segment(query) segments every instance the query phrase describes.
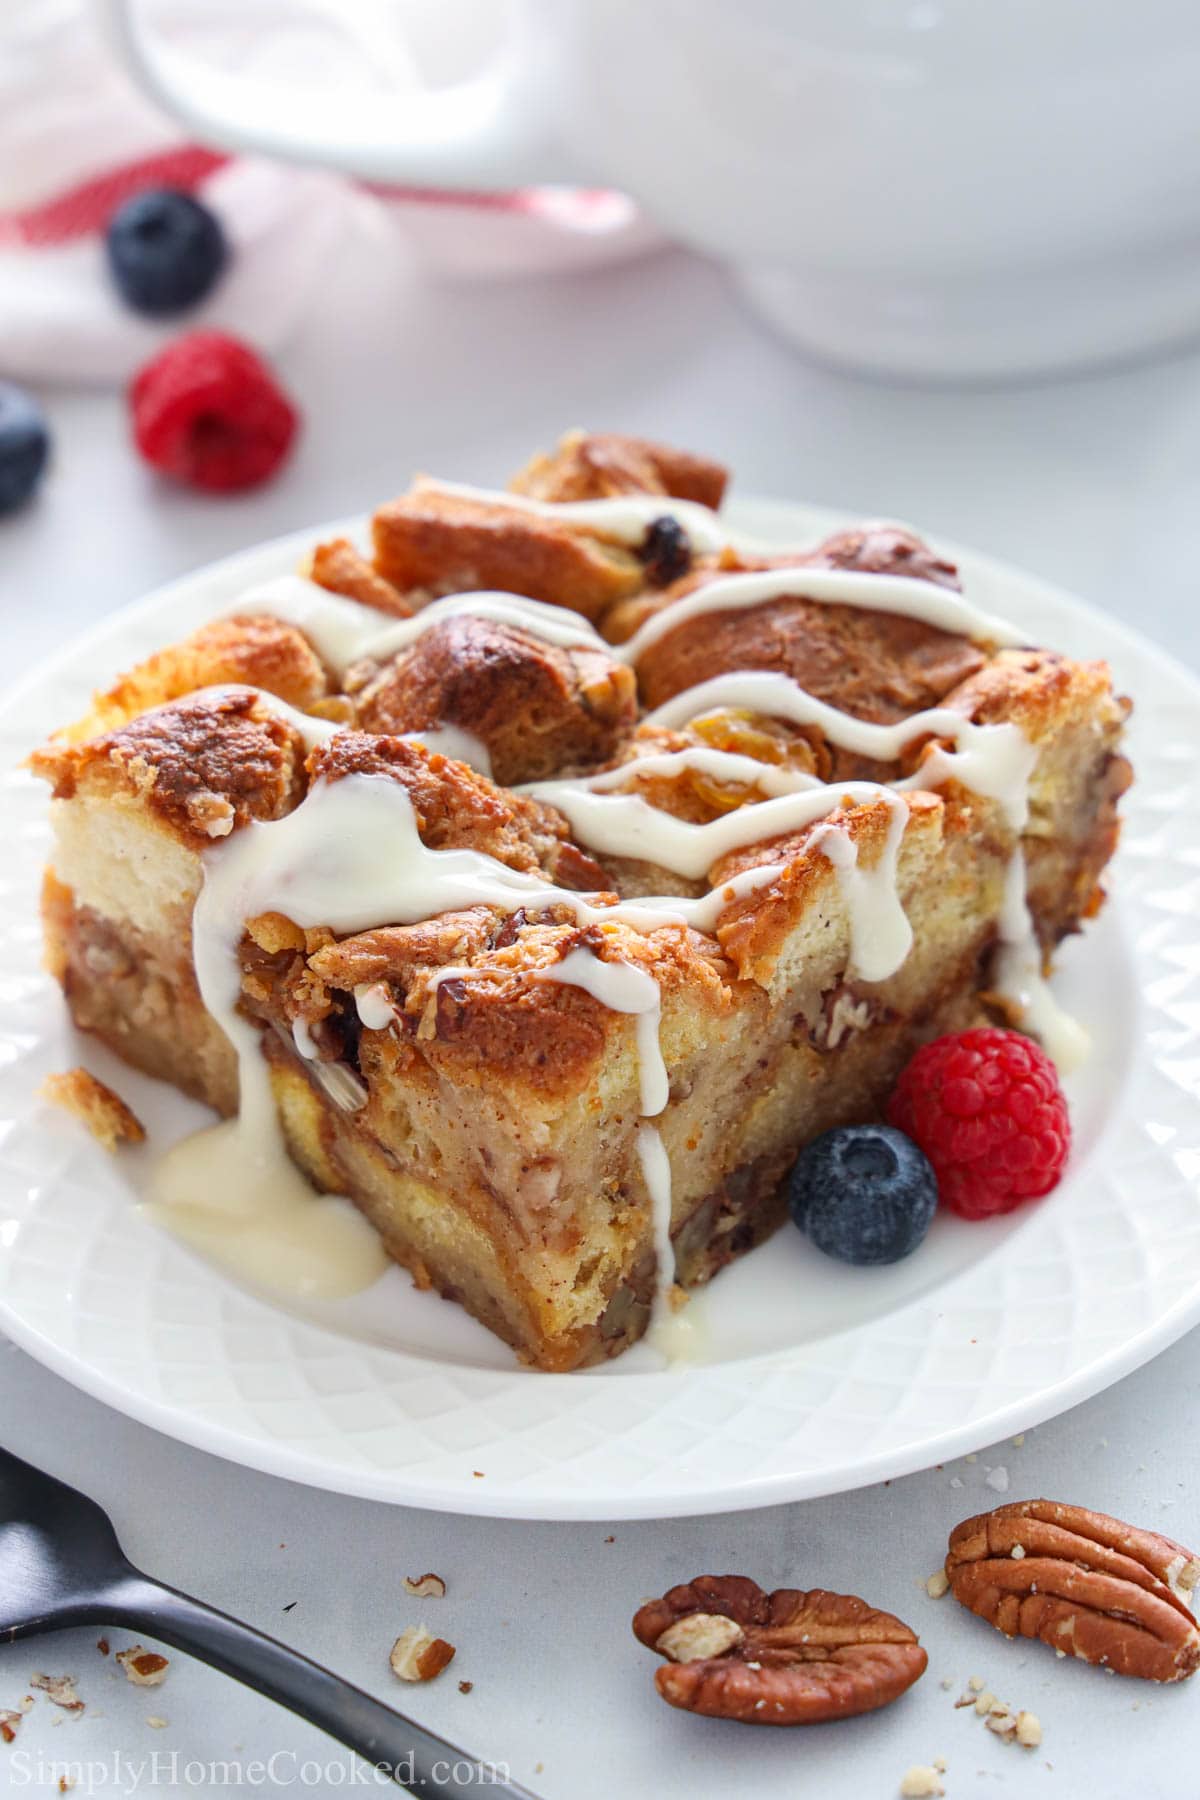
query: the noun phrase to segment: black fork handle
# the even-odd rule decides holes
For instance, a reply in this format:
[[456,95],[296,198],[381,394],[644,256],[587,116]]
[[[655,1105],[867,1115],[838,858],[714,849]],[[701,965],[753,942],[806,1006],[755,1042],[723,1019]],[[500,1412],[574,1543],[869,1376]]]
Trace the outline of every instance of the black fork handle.
[[101,1602],[103,1617],[160,1639],[233,1677],[309,1721],[391,1776],[396,1785],[428,1800],[534,1800],[536,1796],[469,1753],[443,1739],[282,1643],[191,1597],[132,1570],[108,1589]]

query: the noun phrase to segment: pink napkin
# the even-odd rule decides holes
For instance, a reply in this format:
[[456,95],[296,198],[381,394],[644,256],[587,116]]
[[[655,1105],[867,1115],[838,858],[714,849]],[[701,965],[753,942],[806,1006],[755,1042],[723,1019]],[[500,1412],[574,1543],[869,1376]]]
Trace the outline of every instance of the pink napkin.
[[[626,196],[606,191],[531,189],[505,194],[454,194],[349,183],[333,175],[250,158],[229,158],[189,142],[134,89],[104,43],[87,0],[10,0],[0,11],[0,374],[20,379],[121,383],[158,347],[186,328],[213,327],[234,331],[269,353],[277,350],[317,296],[320,272],[342,232],[376,232],[382,217],[407,238],[414,258],[441,275],[491,278],[588,266],[641,252],[657,240]],[[421,79],[412,58],[346,33],[353,10],[277,0],[160,0],[154,25],[209,59],[236,58],[243,67],[269,49],[269,70],[316,97],[333,82],[386,83],[400,95]],[[128,310],[115,291],[105,263],[103,233],[113,208],[128,195],[155,184],[192,190],[219,214],[233,252],[229,269],[207,301],[172,321],[150,321]],[[488,0],[454,0],[455,6],[484,7]]]

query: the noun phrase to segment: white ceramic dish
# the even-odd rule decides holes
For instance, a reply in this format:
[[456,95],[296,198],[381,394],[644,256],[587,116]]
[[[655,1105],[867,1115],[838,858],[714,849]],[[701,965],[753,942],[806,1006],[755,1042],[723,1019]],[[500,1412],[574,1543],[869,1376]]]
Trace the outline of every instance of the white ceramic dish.
[[[973,599],[1027,627],[1032,640],[1111,660],[1120,686],[1141,699],[1131,731],[1138,781],[1127,799],[1114,902],[1083,939],[1066,946],[1056,986],[1096,1041],[1090,1064],[1069,1082],[1077,1146],[1069,1176],[1049,1200],[986,1226],[940,1218],[921,1252],[892,1270],[851,1270],[828,1262],[788,1230],[723,1275],[699,1301],[708,1349],[701,1365],[664,1371],[644,1345],[603,1370],[554,1377],[515,1368],[507,1349],[456,1308],[416,1292],[398,1270],[357,1300],[296,1312],[242,1290],[141,1216],[136,1201],[151,1150],[110,1158],[71,1120],[35,1098],[45,1073],[81,1060],[115,1082],[146,1122],[156,1152],[203,1112],[75,1035],[55,986],[40,971],[36,895],[47,844],[44,790],[19,772],[5,777],[6,851],[0,886],[0,1325],[22,1347],[84,1390],[169,1434],[247,1465],[328,1488],[439,1509],[522,1517],[608,1519],[722,1511],[837,1491],[926,1466],[1047,1418],[1143,1363],[1200,1318],[1200,885],[1200,686],[1159,651],[1063,594],[990,560],[954,549]],[[75,714],[95,684],[199,623],[248,583],[290,569],[318,534],[310,530],[202,570],[110,620],[26,682],[0,709],[0,750],[9,771],[47,730]],[[731,512],[745,530],[795,543],[839,522],[830,514],[767,502],[743,502]]]

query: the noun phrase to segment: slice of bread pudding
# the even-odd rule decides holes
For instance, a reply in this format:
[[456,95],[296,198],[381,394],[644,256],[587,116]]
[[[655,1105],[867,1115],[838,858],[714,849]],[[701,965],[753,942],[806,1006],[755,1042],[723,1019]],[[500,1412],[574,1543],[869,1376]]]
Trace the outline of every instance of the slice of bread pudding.
[[870,525],[789,554],[744,543],[720,519],[725,472],[705,459],[625,438],[574,435],[496,494],[423,480],[375,515],[369,551],[342,540],[315,548],[306,576],[272,584],[125,676],[32,758],[52,787],[56,845],[43,903],[49,956],[75,1019],[131,1062],[233,1116],[245,1134],[248,1208],[262,1207],[263,1136],[276,1132],[318,1189],[349,1197],[416,1281],[457,1300],[538,1368],[564,1371],[618,1352],[782,1220],[784,1180],[801,1144],[829,1126],[876,1117],[900,1069],[923,1039],[991,1015],[1075,1048],[1041,978],[1054,945],[1096,911],[1129,770],[1118,749],[1127,703],[1114,696],[1106,667],[1031,647],[960,594],[955,567],[902,527]]

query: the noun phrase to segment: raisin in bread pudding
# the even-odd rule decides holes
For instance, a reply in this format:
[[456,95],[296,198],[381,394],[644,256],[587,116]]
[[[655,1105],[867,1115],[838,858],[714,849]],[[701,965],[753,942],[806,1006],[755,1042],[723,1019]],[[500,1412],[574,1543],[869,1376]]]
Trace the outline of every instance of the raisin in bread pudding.
[[1043,980],[1054,945],[1096,911],[1129,770],[1118,748],[1128,704],[1114,695],[1107,668],[1033,647],[962,594],[955,567],[904,528],[872,524],[787,553],[744,541],[721,518],[725,473],[706,459],[631,439],[575,433],[497,493],[423,479],[375,515],[368,544],[319,544],[301,574],[255,588],[222,616],[126,675],[32,758],[52,787],[56,844],[43,902],[49,957],[78,1026],[228,1116],[222,1204],[270,1220],[281,1145],[319,1191],[348,1197],[392,1259],[468,1310],[540,1369],[567,1370],[622,1351],[652,1324],[667,1338],[680,1299],[780,1224],[785,1177],[802,1144],[826,1128],[876,1117],[899,1071],[921,1041],[990,1016],[1040,1035],[1064,1058],[1076,1048]]

